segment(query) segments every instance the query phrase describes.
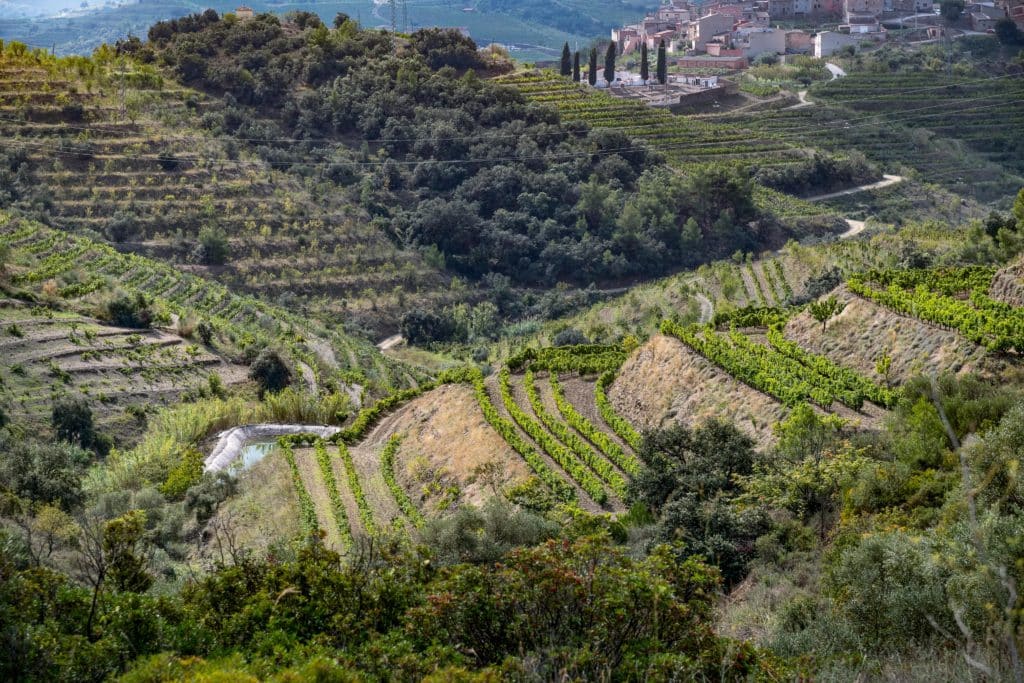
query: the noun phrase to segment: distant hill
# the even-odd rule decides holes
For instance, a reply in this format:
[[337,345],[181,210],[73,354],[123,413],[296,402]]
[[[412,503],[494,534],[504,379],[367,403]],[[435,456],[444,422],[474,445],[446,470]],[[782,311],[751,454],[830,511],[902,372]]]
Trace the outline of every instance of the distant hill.
[[[464,27],[479,44],[497,42],[512,46],[516,57],[529,60],[548,58],[557,54],[563,42],[582,43],[607,34],[612,27],[637,17],[658,4],[655,0],[617,0],[596,5],[577,0],[555,3],[538,0],[480,0],[462,3],[425,0],[408,0],[407,12],[403,13],[400,4],[396,17],[400,30],[436,26]],[[34,2],[0,2],[0,39],[22,41],[38,47],[53,48],[59,54],[87,54],[104,42],[112,43],[130,34],[144,37],[150,25],[158,21],[175,18],[211,7],[220,12],[231,12],[241,3],[237,0],[175,0],[167,2],[152,0],[114,0],[102,3],[92,0],[84,10],[81,2],[69,0],[49,0]],[[338,12],[344,12],[368,27],[390,27],[391,13],[385,0],[345,0],[336,2],[306,2],[252,1],[245,3],[258,11],[281,13],[297,10],[315,11],[329,23]]]

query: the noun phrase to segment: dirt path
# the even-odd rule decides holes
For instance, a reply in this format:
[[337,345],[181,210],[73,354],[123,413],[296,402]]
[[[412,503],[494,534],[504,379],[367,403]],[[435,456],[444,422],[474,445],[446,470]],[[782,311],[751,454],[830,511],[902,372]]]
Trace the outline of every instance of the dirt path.
[[839,239],[843,240],[845,239],[849,239],[863,232],[866,226],[866,222],[852,219],[844,219],[850,227],[847,231],[839,235]]
[[884,174],[883,180],[873,183],[858,186],[844,190],[805,198],[804,201],[811,202],[821,201],[862,192],[875,190],[887,187],[905,181],[904,177],[897,175]]
[[776,305],[777,299],[776,293],[770,284],[763,270],[763,262],[759,261],[755,261],[751,265],[750,269],[754,276],[761,286],[759,293],[763,292],[765,297],[771,300],[764,301],[765,305],[772,306]]
[[314,503],[319,527],[326,533],[325,541],[328,546],[336,550],[342,550],[341,536],[335,519],[332,513],[333,505],[317,461],[314,449],[309,448],[297,450],[294,453],[302,481]]
[[787,110],[797,109],[809,106],[813,106],[815,103],[806,99],[808,91],[806,90],[798,91],[798,103],[784,108]]
[[711,322],[714,316],[714,309],[711,300],[702,293],[696,293],[695,296],[700,304],[701,312],[699,321],[699,324],[703,325]]
[[380,351],[386,351],[400,345],[406,341],[401,335],[394,335],[385,339],[376,345]]

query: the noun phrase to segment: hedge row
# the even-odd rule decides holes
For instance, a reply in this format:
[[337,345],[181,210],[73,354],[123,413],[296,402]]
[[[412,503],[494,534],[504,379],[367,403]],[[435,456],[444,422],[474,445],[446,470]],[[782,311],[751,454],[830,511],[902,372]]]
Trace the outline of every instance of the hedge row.
[[634,476],[639,473],[639,463],[636,458],[624,451],[617,442],[610,438],[576,410],[566,398],[556,372],[550,372],[550,381],[557,408],[567,423],[579,432],[599,449],[621,469],[629,475]]

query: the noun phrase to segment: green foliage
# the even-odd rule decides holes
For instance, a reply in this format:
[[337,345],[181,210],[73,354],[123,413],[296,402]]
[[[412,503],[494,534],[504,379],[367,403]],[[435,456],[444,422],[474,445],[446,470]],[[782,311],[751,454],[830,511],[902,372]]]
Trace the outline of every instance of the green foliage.
[[844,306],[833,295],[825,299],[813,301],[809,304],[808,309],[811,315],[814,319],[822,324],[822,331],[826,330],[827,321],[843,310]]
[[322,479],[331,502],[331,509],[339,535],[344,546],[350,546],[352,542],[352,537],[347,515],[337,484],[330,458],[326,446],[322,440],[314,444],[315,454]]
[[206,265],[218,266],[226,264],[229,253],[229,243],[226,235],[223,230],[211,227],[204,227],[199,234],[199,245],[198,258],[200,262]]
[[66,510],[73,510],[84,501],[81,479],[92,458],[89,453],[70,443],[64,442],[43,442],[15,435],[6,430],[0,432],[0,481],[3,487],[16,495],[34,503],[47,503],[57,505]]
[[608,426],[634,450],[639,450],[641,443],[641,437],[629,422],[616,413],[607,395],[607,390],[615,380],[616,373],[613,369],[603,373],[598,379],[595,385],[595,402],[602,418]]
[[639,455],[644,467],[629,485],[633,499],[647,506],[657,516],[655,535],[661,540],[683,542],[686,553],[700,555],[719,567],[728,583],[733,584],[743,579],[753,555],[753,541],[767,529],[766,518],[760,509],[738,509],[731,504],[738,493],[737,479],[752,472],[754,457],[753,442],[729,423],[711,421],[694,430],[681,426],[646,433]]
[[147,571],[147,559],[143,553],[143,539],[146,528],[146,514],[140,510],[133,510],[122,516],[105,523],[103,531],[103,552],[105,556],[109,580],[117,590],[143,594],[153,584],[153,578]]
[[587,469],[572,451],[561,444],[542,426],[528,415],[518,404],[513,397],[510,380],[511,372],[505,367],[499,372],[499,386],[504,406],[516,423],[598,504],[604,504],[607,500],[607,493],[600,482],[589,469]]
[[131,328],[144,329],[151,327],[153,316],[150,305],[143,293],[139,292],[133,296],[122,293],[111,299],[100,312],[100,317],[114,325]]
[[452,565],[465,563],[480,564],[491,564],[498,561],[514,548],[533,546],[559,535],[560,525],[536,513],[514,507],[498,498],[491,498],[482,507],[462,506],[451,515],[430,520],[423,529],[423,540],[432,549],[438,562],[443,565]]
[[85,400],[74,398],[61,398],[54,402],[51,415],[51,423],[57,438],[66,442],[79,445],[83,448],[94,450],[99,455],[106,455],[110,448],[109,439],[98,433],[95,428],[92,410]]
[[277,351],[272,349],[264,349],[252,364],[249,371],[249,377],[258,384],[261,397],[265,392],[275,393],[285,389],[292,381],[291,371]]
[[395,473],[395,459],[402,440],[400,436],[394,434],[386,444],[381,456],[381,469],[382,475],[397,504],[404,515],[417,527],[422,527],[425,521],[423,516],[408,495],[403,487],[398,483]]
[[204,455],[196,449],[190,447],[184,451],[178,464],[171,469],[166,479],[160,488],[162,494],[171,500],[178,500],[184,497],[186,491],[197,483],[202,478],[204,469]]
[[550,382],[555,402],[559,412],[568,424],[579,432],[628,475],[635,475],[639,470],[639,464],[635,457],[625,452],[619,444],[609,437],[578,412],[572,404],[568,401],[558,380],[558,373],[550,370]]

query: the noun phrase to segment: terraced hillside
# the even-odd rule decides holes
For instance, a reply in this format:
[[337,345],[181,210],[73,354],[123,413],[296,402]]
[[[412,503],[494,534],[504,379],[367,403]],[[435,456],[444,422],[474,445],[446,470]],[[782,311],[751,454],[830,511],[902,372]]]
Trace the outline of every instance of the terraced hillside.
[[1012,132],[1021,125],[1023,114],[1019,102],[1024,93],[1024,79],[1015,74],[954,76],[934,70],[914,73],[857,73],[811,86],[810,97],[820,103],[815,106],[780,110],[769,113],[725,115],[723,121],[755,131],[755,135],[786,140],[799,139],[820,149],[862,153],[889,172],[907,174],[911,171],[922,179],[984,203],[1005,200],[1016,193],[1024,182],[1019,137]]
[[[104,373],[120,373],[128,379],[109,388],[110,395],[129,396],[160,389],[170,382],[176,386],[188,385],[186,372],[178,383],[175,368],[217,366],[217,358],[248,359],[266,345],[279,346],[306,383],[314,390],[344,386],[365,387],[373,392],[414,384],[420,378],[405,367],[380,355],[369,343],[325,327],[302,316],[249,297],[232,294],[225,287],[144,257],[123,254],[98,242],[56,231],[32,222],[0,215],[0,245],[7,251],[5,288],[36,306],[78,312],[57,323],[16,323],[14,316],[31,318],[17,307],[5,314],[28,339],[30,327],[58,325],[62,328],[42,336],[55,337],[50,350],[30,349],[8,330],[5,341],[25,347],[37,362],[68,363],[67,372],[86,374],[103,369]],[[114,329],[101,330],[81,316],[103,307],[116,294],[145,297],[155,325],[177,331],[178,337],[164,331],[127,333]],[[236,365],[226,367],[225,378],[235,382],[239,371]],[[90,391],[97,395],[105,390],[89,381]],[[157,382],[151,385],[137,384],[148,377]],[[74,321],[80,319],[77,331],[72,329]]]
[[[350,324],[381,332],[394,330],[402,306],[445,297],[446,278],[414,251],[399,249],[357,209],[343,200],[323,176],[326,166],[305,185],[294,176],[240,150],[237,145],[203,131],[202,116],[215,114],[222,105],[175,84],[157,70],[101,52],[92,58],[56,59],[13,43],[0,51],[0,131],[10,163],[23,178],[18,204],[41,210],[52,226],[107,240],[121,250],[160,258],[244,292],[272,300],[302,300],[308,310],[327,316],[343,316]],[[209,245],[226,238],[224,248]]]
[[584,123],[592,127],[615,129],[651,145],[677,163],[706,163],[712,160],[746,166],[754,164],[785,164],[803,157],[801,146],[792,144],[781,137],[773,138],[751,139],[748,132],[739,127],[708,122],[697,118],[675,116],[665,109],[652,108],[639,101],[621,99],[577,84],[550,71],[526,71],[500,78],[501,82],[513,85],[535,102],[554,106],[565,120]]
[[0,401],[11,416],[40,427],[49,423],[51,407],[55,400],[67,396],[81,397],[93,404],[98,426],[105,431],[122,434],[136,432],[144,425],[142,410],[175,403],[185,394],[208,391],[211,376],[219,376],[222,387],[229,388],[247,381],[247,368],[231,361],[200,342],[184,338],[170,330],[140,330],[113,326],[93,318],[7,300],[0,304],[0,352],[5,359],[0,388]]
[[[395,395],[370,408],[328,443],[311,436],[285,437],[281,440],[292,467],[301,516],[308,531],[325,528],[329,541],[343,548],[352,536],[392,530],[414,531],[421,522],[460,502],[478,501],[491,491],[528,505],[572,504],[593,512],[622,512],[629,506],[628,480],[639,471],[640,430],[680,422],[694,427],[712,418],[732,420],[763,448],[775,443],[774,425],[794,407],[803,404],[844,419],[854,428],[876,431],[901,397],[900,384],[921,373],[999,372],[1000,355],[1015,338],[998,346],[998,330],[1024,329],[1016,320],[1022,310],[981,298],[993,280],[995,269],[969,268],[912,271],[868,271],[828,294],[839,309],[822,323],[804,308],[760,306],[721,312],[705,325],[662,321],[659,334],[641,345],[528,348],[508,359],[498,372],[486,379],[475,370],[450,373],[425,388]],[[940,331],[923,304],[915,310],[920,320],[895,312],[891,302],[876,302],[863,288],[889,278],[889,297],[912,285],[920,302],[942,299],[945,305],[973,306],[987,323],[988,350],[967,325]],[[763,289],[780,290],[771,260],[755,271],[750,263],[738,268]],[[972,290],[968,305],[957,295]]]
[[[566,347],[532,351],[511,360],[498,374],[486,379],[475,369],[446,373],[436,382],[392,395],[363,410],[343,431],[328,439],[302,434],[282,437],[270,458],[282,458],[288,468],[299,525],[309,534],[322,529],[330,546],[345,549],[357,536],[414,533],[429,518],[438,517],[466,503],[480,503],[497,494],[530,507],[548,508],[565,502],[593,512],[624,512],[628,505],[628,480],[638,472],[639,433],[612,409],[606,391],[625,355],[621,347]],[[260,524],[249,514],[246,527]]]

